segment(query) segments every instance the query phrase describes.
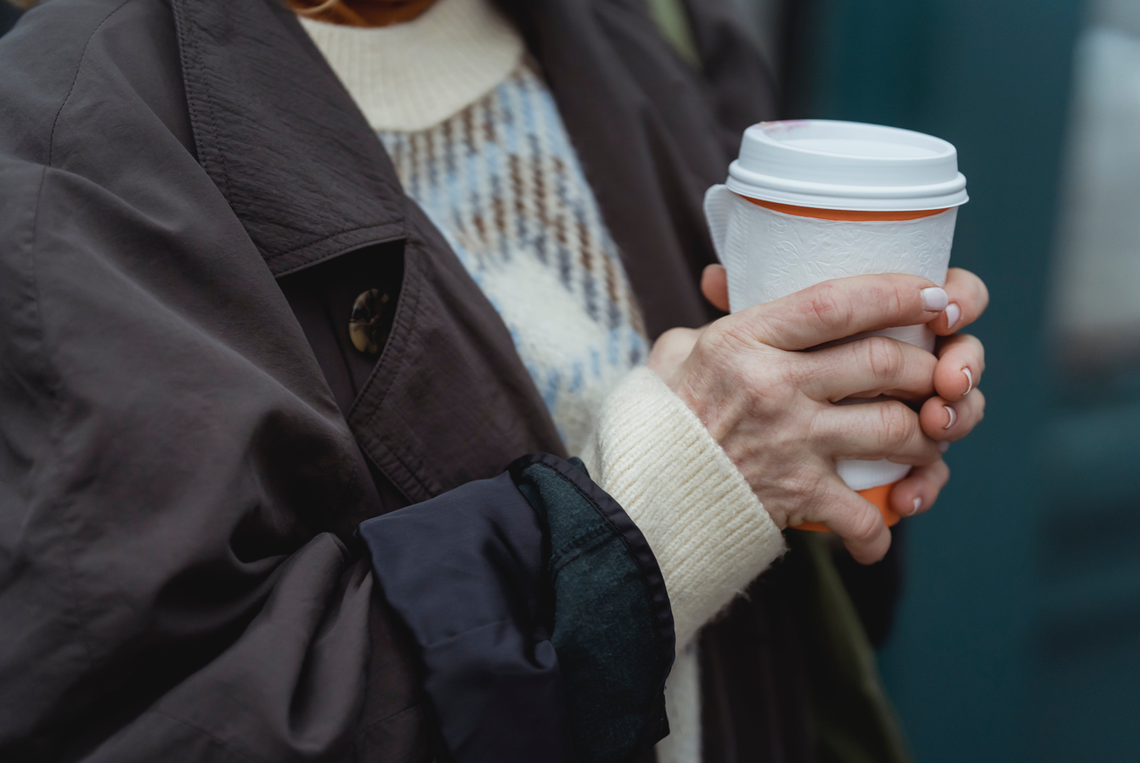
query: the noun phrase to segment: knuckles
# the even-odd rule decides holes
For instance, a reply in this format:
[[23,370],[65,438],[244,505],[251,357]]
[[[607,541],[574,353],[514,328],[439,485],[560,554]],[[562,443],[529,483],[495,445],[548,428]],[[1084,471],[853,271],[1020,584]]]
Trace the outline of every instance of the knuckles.
[[844,291],[833,284],[825,282],[808,288],[803,293],[804,298],[798,305],[798,314],[814,328],[828,333],[851,324],[855,316],[855,307],[851,299]]
[[898,341],[885,337],[870,337],[862,341],[865,360],[873,376],[877,379],[885,381],[890,381],[899,377],[904,369],[905,357],[902,346]]
[[912,441],[919,433],[921,428],[918,416],[905,405],[897,401],[888,401],[875,404],[878,408],[880,418],[879,425],[879,433],[880,445],[885,449],[894,449]]
[[858,323],[864,323],[867,315],[876,314],[902,321],[913,313],[915,301],[910,284],[901,284],[889,278],[882,278],[870,283],[864,283],[856,290],[831,282],[823,282],[803,290],[795,310],[799,319],[821,332],[838,337],[850,332],[848,328]]

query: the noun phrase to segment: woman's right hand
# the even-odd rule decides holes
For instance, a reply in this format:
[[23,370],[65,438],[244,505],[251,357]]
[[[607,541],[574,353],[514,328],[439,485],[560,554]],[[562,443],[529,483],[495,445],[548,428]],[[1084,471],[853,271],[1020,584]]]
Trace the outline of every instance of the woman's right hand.
[[[901,400],[919,404],[935,396],[936,357],[923,349],[886,337],[872,337],[807,352],[803,351],[864,332],[936,321],[950,302],[946,292],[928,280],[906,274],[849,277],[826,282],[777,300],[729,315],[699,330],[675,329],[662,335],[655,344],[648,364],[694,412],[742,473],[779,527],[819,521],[840,535],[855,559],[866,564],[881,559],[889,547],[890,535],[877,508],[846,486],[835,470],[836,459],[888,460],[918,466],[938,464],[944,447],[925,433],[919,415]],[[965,436],[982,417],[981,405],[959,405],[953,440]],[[833,405],[844,398],[879,398],[893,398],[856,405]],[[961,310],[975,315],[983,309],[963,304]]]

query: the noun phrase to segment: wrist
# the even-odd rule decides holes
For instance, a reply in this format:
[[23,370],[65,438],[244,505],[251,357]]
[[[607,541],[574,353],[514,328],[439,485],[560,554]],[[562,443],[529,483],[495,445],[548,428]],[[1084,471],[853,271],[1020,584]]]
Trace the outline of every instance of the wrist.
[[783,550],[783,536],[741,474],[695,414],[670,387],[648,368],[633,372],[604,402],[595,436],[583,457],[598,483],[619,502],[645,535],[661,567],[677,621],[678,643],[682,643],[753,579]]

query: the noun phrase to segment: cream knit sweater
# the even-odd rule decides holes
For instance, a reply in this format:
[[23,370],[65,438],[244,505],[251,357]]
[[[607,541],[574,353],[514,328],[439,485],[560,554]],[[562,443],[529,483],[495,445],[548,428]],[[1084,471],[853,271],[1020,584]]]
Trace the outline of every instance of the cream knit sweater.
[[[595,481],[619,502],[644,533],[661,567],[676,624],[677,660],[665,690],[671,735],[657,746],[660,763],[696,763],[700,758],[699,674],[695,646],[697,632],[783,551],[783,537],[734,465],[689,408],[653,373],[642,366],[607,380],[585,437],[581,455]],[[393,134],[422,135],[434,146],[432,130],[489,96],[523,65],[524,46],[516,30],[485,0],[441,0],[413,22],[382,28],[364,29],[301,21],[372,125],[389,142]],[[564,296],[551,294],[551,300],[528,300],[535,314],[522,317],[535,326],[569,317],[547,314],[553,304],[566,312],[577,309]],[[472,273],[506,319],[519,317],[499,304],[510,297],[486,285],[487,277]],[[568,174],[578,196],[593,205],[592,194],[580,174]],[[456,240],[447,218],[433,214],[428,214],[449,239]],[[526,363],[534,341],[521,342],[516,334],[516,345]],[[515,250],[506,262],[527,262],[527,252]],[[551,407],[557,425],[559,409]]]

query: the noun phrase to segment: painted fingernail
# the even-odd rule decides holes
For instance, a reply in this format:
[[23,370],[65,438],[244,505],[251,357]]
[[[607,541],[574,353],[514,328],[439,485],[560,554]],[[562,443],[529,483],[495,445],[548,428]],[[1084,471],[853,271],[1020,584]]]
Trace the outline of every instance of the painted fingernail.
[[947,452],[951,444],[947,442],[940,442],[939,445],[939,450],[943,453]]
[[958,322],[961,316],[961,308],[955,303],[951,303],[946,307],[945,311],[947,318],[947,328],[950,329],[954,327]]
[[944,429],[948,429],[952,427],[956,422],[957,415],[953,407],[947,405],[944,407],[948,415],[948,421],[944,428]]
[[917,513],[921,507],[922,503],[922,497],[917,497],[913,499],[913,508],[911,513],[912,515]]
[[949,302],[947,293],[941,288],[937,287],[924,288],[920,293],[923,310],[937,312],[944,310],[948,307]]
[[962,370],[968,381],[968,386],[966,390],[963,394],[963,397],[967,395],[972,391],[974,382],[972,377],[972,373],[968,367],[963,367]]

